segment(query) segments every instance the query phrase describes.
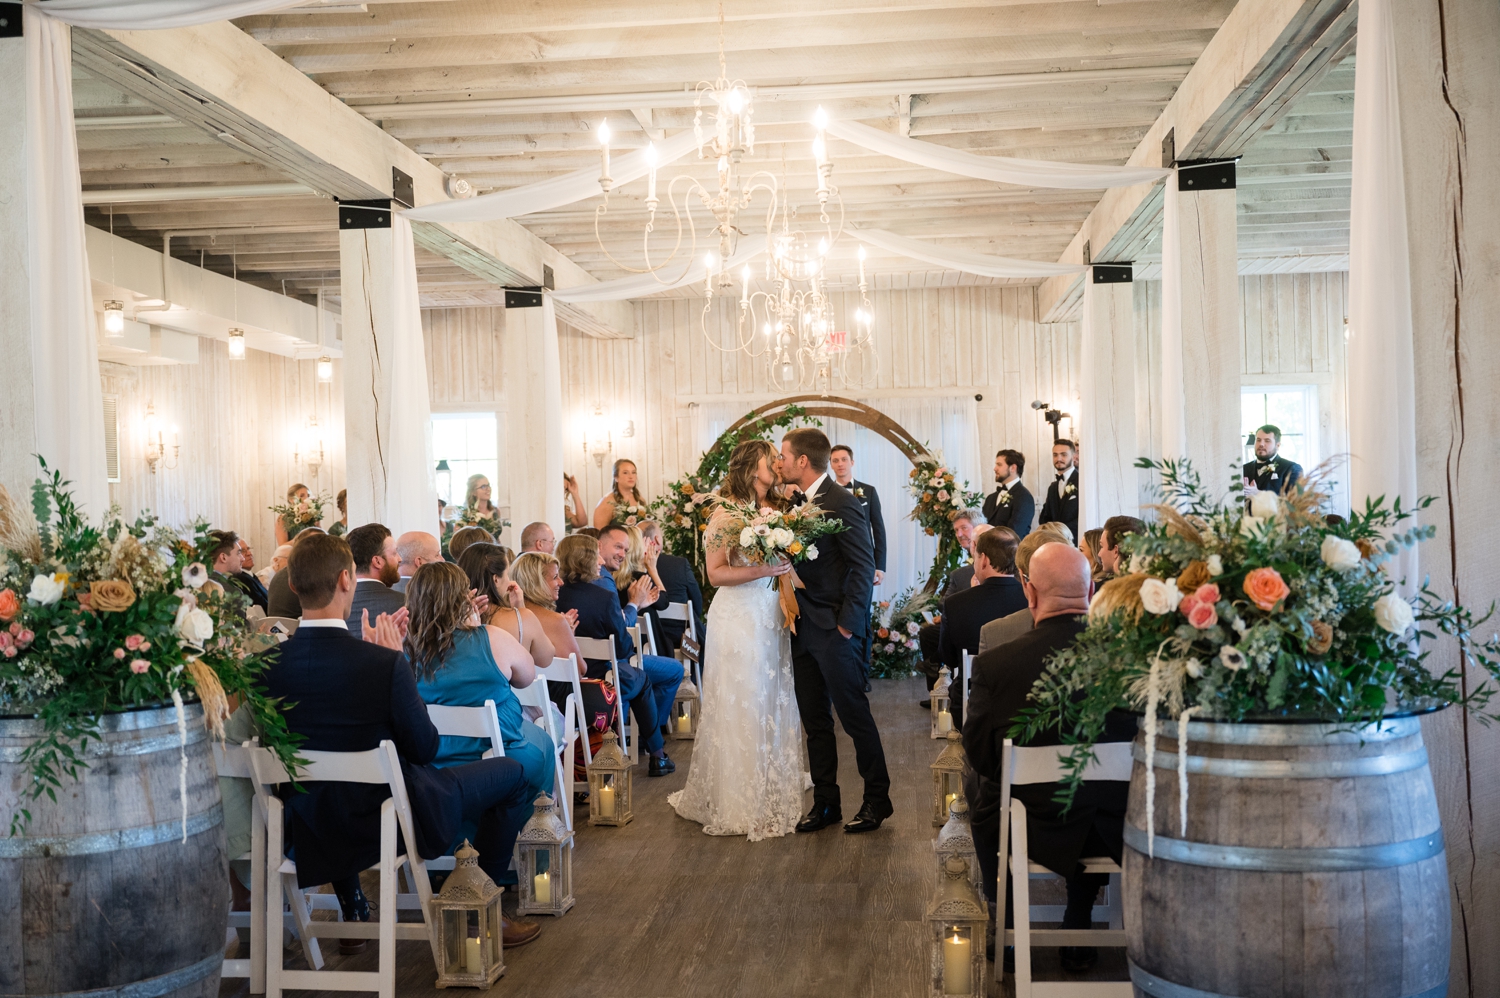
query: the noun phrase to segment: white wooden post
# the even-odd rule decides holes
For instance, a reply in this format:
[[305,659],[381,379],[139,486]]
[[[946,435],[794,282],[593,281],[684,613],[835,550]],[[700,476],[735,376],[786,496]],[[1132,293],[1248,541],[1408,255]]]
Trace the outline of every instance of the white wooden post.
[[1079,533],[1102,526],[1105,520],[1116,514],[1139,515],[1139,472],[1132,465],[1143,452],[1137,440],[1135,410],[1136,339],[1132,283],[1093,283],[1093,273],[1084,273],[1081,358],[1080,491]]
[[504,360],[503,380],[507,411],[506,426],[508,465],[502,472],[508,486],[512,522],[517,535],[528,522],[546,521],[560,537],[564,534],[563,515],[563,438],[560,360],[556,317],[551,297],[544,295],[542,307],[505,309],[502,348]]

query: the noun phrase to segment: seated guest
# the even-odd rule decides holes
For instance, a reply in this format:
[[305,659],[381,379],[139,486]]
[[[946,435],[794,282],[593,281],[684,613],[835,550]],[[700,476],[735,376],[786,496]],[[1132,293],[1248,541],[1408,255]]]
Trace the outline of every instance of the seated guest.
[[400,559],[395,548],[395,540],[387,527],[377,523],[368,523],[347,532],[347,542],[355,560],[357,586],[348,623],[350,632],[356,637],[362,637],[362,621],[366,612],[372,621],[381,614],[394,614],[405,605],[406,596],[390,587],[400,581],[399,570]]
[[459,560],[459,566],[469,578],[471,588],[489,601],[482,615],[484,624],[501,628],[526,648],[536,668],[544,668],[551,664],[554,654],[553,644],[534,613],[524,607],[524,596],[519,586],[505,576],[511,563],[503,546],[488,544],[474,544],[467,547]]
[[[649,565],[654,566],[654,576],[662,589],[661,598],[651,608],[659,613],[673,603],[688,604],[695,621],[700,643],[704,640],[704,607],[701,589],[688,559],[664,553],[661,527],[656,521],[647,521],[640,528],[646,547],[645,557]],[[662,646],[658,651],[667,656],[675,655],[686,629],[686,621],[667,619],[653,620],[658,640]]]
[[279,572],[285,568],[291,551],[291,544],[281,544],[275,549],[270,564],[256,572],[256,576],[263,585],[269,586],[270,580]]
[[[232,531],[215,530],[209,533],[211,546],[205,555],[211,566],[211,578],[227,591],[245,596],[251,604],[259,606],[263,612],[266,608],[265,591],[254,578],[244,571],[243,550],[238,535]],[[250,580],[249,584],[245,580],[246,575]]]
[[469,526],[458,529],[454,532],[448,542],[448,560],[455,563],[469,545],[477,543],[486,543],[493,544],[497,541],[490,532],[479,526]]
[[[1023,606],[1015,612],[984,624],[980,631],[978,654],[983,653],[1015,639],[1031,629],[1033,623],[1030,608]],[[1032,531],[1017,547],[1015,558],[1017,578],[1024,582],[1030,561],[1036,551],[1045,544],[1064,543],[1060,535],[1051,531]]]
[[[305,738],[301,748],[314,751],[360,752],[376,748],[383,739],[392,741],[400,753],[418,841],[406,845],[428,860],[448,853],[465,822],[478,824],[473,841],[481,868],[497,882],[506,875],[517,835],[531,811],[533,798],[518,759],[496,758],[440,770],[430,765],[439,753],[440,739],[419,696],[411,666],[399,649],[400,636],[390,617],[371,623],[383,643],[353,639],[346,626],[355,591],[353,558],[346,542],[320,532],[300,535],[289,562],[291,585],[305,611],[300,625],[263,674],[268,694],[282,702],[288,730]],[[285,792],[289,853],[296,856],[299,887],[332,883],[346,920],[369,921],[369,906],[359,887],[359,873],[379,862],[381,805],[390,794],[385,785],[318,782],[305,784],[305,792]],[[502,927],[505,946],[521,945],[537,935],[536,925],[506,920]]]
[[[938,591],[938,606],[953,593],[971,588],[973,575],[972,550],[976,529],[989,530],[979,510],[961,510],[956,515],[953,524],[956,539],[961,550],[971,558],[970,562],[960,566],[948,574]],[[936,681],[941,661],[940,624],[928,623],[920,626],[918,639],[921,656],[917,667],[925,675],[927,690],[931,690]],[[930,708],[930,700],[921,700],[918,705],[925,710]]]
[[1056,521],[1052,521],[1041,525],[1036,529],[1043,530],[1048,530],[1056,533],[1067,543],[1071,546],[1074,546],[1075,538],[1070,528],[1067,524]]
[[557,611],[557,600],[562,583],[558,559],[552,555],[539,552],[524,552],[510,567],[510,578],[520,587],[526,610],[536,617],[553,648],[554,657],[577,656],[580,678],[587,674],[587,665],[578,648],[573,629],[577,620],[577,610],[564,614]]
[[961,728],[963,715],[963,653],[977,654],[981,629],[985,623],[1027,608],[1026,596],[1016,576],[1014,559],[1018,541],[1013,531],[1005,527],[994,527],[977,535],[974,540],[974,585],[965,591],[955,593],[943,603],[940,627],[940,650],[943,664],[949,669],[954,690],[950,702],[954,725]]
[[[403,648],[417,675],[417,689],[425,703],[450,706],[482,706],[488,700],[494,700],[507,756],[521,762],[531,801],[540,793],[552,793],[555,764],[554,748],[544,729],[526,719],[513,688],[528,688],[537,676],[530,654],[505,631],[482,624],[473,610],[469,579],[458,566],[436,562],[418,571],[409,587],[408,628]],[[445,736],[433,763],[439,769],[476,761],[492,748],[488,739]],[[511,871],[505,880],[496,879],[497,884],[516,884],[515,874]]]
[[[994,902],[997,892],[1000,790],[1002,747],[1008,731],[1029,704],[1030,691],[1053,653],[1070,644],[1085,628],[1092,584],[1086,559],[1070,545],[1056,543],[1043,546],[1032,555],[1024,588],[1035,623],[1030,632],[975,659],[968,714],[963,729],[964,749],[973,770],[966,781],[976,846],[987,896]],[[1122,781],[1085,782],[1067,811],[1052,799],[1060,787],[1055,783],[1014,786],[1011,795],[1026,806],[1029,858],[1065,878],[1068,901],[1061,927],[1068,929],[1090,928],[1095,897],[1108,880],[1107,875],[1084,873],[1080,858],[1106,854],[1120,861],[1128,786]],[[1112,714],[1101,741],[1130,741],[1136,726],[1132,717]],[[1098,955],[1089,948],[1063,948],[1063,967],[1071,971],[1086,969]],[[1028,745],[1062,745],[1059,731],[1038,735]]]
[[[599,584],[601,565],[598,540],[575,533],[559,543],[559,559],[563,581],[556,603],[560,611],[576,610],[578,615],[577,636],[613,640],[618,663],[617,682],[620,696],[636,716],[642,746],[649,755],[648,777],[666,776],[676,768],[663,749],[662,729],[683,676],[681,665],[672,660],[650,655],[641,655],[642,669],[626,663],[636,650],[627,628],[626,611],[633,620],[650,580],[639,580],[633,585],[623,612],[611,578],[607,586]],[[588,677],[601,679],[610,667],[607,660],[588,660]],[[611,530],[612,552],[617,544],[623,553],[622,533]]]
[[1121,539],[1131,534],[1144,532],[1145,524],[1140,518],[1126,515],[1117,515],[1106,520],[1102,529],[1099,552],[1099,560],[1102,571],[1102,578],[1108,579],[1127,574],[1127,567],[1123,564],[1120,543]]
[[1097,585],[1101,580],[1102,568],[1099,562],[1100,539],[1103,533],[1102,528],[1094,528],[1085,532],[1078,546],[1089,562],[1091,569],[1091,573]]
[[574,533],[578,535],[587,536],[596,539],[599,537],[600,533],[598,529],[591,526],[578,529]]
[[241,536],[238,543],[240,549],[242,562],[241,570],[234,578],[253,604],[260,607],[263,612],[267,609],[268,601],[264,582],[254,573],[254,556],[249,542]]
[[290,556],[297,544],[305,537],[325,534],[321,527],[311,526],[299,531],[291,543],[286,566],[282,567],[267,585],[268,595],[268,616],[282,617],[295,619],[302,616],[302,608],[297,595],[290,586]]
[[[601,564],[601,586],[606,575],[613,580],[617,592],[626,594],[637,581],[649,577],[651,584],[650,590],[643,598],[636,621],[631,621],[627,612],[627,624],[639,622],[639,614],[645,614],[650,620],[651,634],[659,634],[660,624],[655,608],[660,601],[661,583],[648,563],[646,543],[638,526],[610,527],[608,540],[601,531],[601,562],[606,561],[606,550],[616,535],[616,531],[623,531],[626,539],[625,549],[617,567],[612,569]],[[646,634],[646,626],[642,623],[642,633]]]
[[521,531],[520,540],[522,553],[537,552],[547,554],[552,554],[555,548],[555,535],[550,525],[544,522],[538,521],[526,525]]
[[422,565],[443,561],[440,543],[437,537],[430,533],[419,531],[410,531],[400,536],[396,542],[396,553],[400,559],[398,567],[400,579],[392,588],[398,592],[405,592],[409,580]]

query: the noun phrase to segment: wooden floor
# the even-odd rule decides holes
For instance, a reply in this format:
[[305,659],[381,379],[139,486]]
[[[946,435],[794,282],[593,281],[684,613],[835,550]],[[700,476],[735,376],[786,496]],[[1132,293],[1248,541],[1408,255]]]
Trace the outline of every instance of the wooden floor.
[[[667,743],[678,769],[671,777],[647,780],[637,769],[635,820],[625,828],[592,828],[579,822],[575,866],[576,908],[560,919],[542,919],[542,935],[535,943],[506,953],[507,970],[492,993],[519,998],[734,998],[852,996],[863,998],[915,998],[926,995],[923,911],[934,885],[929,765],[941,749],[929,736],[928,715],[914,704],[925,692],[919,679],[876,681],[871,698],[893,780],[894,816],[876,833],[849,837],[836,826],[817,833],[747,844],[743,838],[710,837],[669,809],[665,796],[684,785],[691,757],[691,741]],[[426,943],[398,943],[397,992],[403,998],[449,995],[434,988],[435,971]],[[862,786],[854,766],[852,744],[840,733],[840,776],[846,819],[857,809]],[[329,968],[375,969],[375,944],[362,955],[328,959]],[[1036,950],[1037,976],[1057,977],[1055,951]],[[1105,950],[1098,977],[1123,977],[1123,959],[1113,960]],[[220,998],[235,998],[248,992],[244,981],[225,981]]]

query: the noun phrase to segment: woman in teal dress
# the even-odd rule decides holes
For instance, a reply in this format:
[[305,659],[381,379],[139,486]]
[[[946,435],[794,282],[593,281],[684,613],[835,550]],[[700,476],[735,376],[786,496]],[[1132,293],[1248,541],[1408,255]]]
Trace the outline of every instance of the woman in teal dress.
[[[520,762],[533,793],[552,792],[555,772],[555,756],[551,740],[543,729],[525,719],[513,688],[527,688],[538,675],[530,654],[508,632],[481,623],[471,603],[469,578],[454,564],[437,561],[420,567],[407,586],[408,630],[402,646],[416,674],[418,690],[425,703],[452,706],[483,706],[486,700],[494,700],[505,747],[505,755]],[[491,747],[487,739],[444,736],[434,764],[441,768],[479,760]]]

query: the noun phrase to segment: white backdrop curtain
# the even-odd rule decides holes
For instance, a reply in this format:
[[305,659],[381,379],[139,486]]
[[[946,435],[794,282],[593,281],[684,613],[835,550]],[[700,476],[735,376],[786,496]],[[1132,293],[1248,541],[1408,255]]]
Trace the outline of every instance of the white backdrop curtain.
[[436,515],[436,493],[430,431],[431,413],[412,229],[410,223],[398,214],[392,217],[394,273],[392,277],[393,338],[390,389],[389,456],[385,465],[386,489],[384,523],[395,535],[414,530],[430,531]]
[[[1367,497],[1401,498],[1404,507],[1414,503],[1417,495],[1414,359],[1410,266],[1395,43],[1390,0],[1361,0],[1358,17],[1359,56],[1356,64],[1351,215],[1348,369],[1351,499],[1357,509]],[[1396,578],[1407,580],[1402,590],[1410,595],[1420,582],[1417,551],[1405,547],[1392,569]]]

